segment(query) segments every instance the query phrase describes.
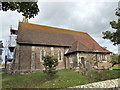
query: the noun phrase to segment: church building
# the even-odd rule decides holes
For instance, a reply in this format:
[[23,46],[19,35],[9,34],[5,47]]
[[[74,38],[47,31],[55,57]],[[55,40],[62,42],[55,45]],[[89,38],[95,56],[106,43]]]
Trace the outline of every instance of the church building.
[[24,72],[30,72],[43,71],[44,69],[43,63],[44,61],[44,57],[48,55],[51,56],[53,56],[58,59],[58,64],[57,69],[75,69],[79,67],[80,65],[82,68],[93,69],[109,69],[111,66],[110,60],[111,62],[110,54],[111,52],[105,48],[99,45],[88,33],[84,32],[75,31],[64,29],[47,26],[32,24],[31,23],[19,22],[19,24],[17,36],[17,45],[15,48],[14,53],[14,58],[12,62],[12,69],[14,73],[19,72],[17,73]]

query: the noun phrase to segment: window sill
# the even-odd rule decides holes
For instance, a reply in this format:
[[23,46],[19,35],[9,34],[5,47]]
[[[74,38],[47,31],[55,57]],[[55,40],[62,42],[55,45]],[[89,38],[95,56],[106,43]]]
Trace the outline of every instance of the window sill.
[[108,62],[106,61],[101,61],[104,62]]
[[58,60],[58,62],[62,62],[64,60]]
[[40,62],[44,62],[44,60],[40,60]]

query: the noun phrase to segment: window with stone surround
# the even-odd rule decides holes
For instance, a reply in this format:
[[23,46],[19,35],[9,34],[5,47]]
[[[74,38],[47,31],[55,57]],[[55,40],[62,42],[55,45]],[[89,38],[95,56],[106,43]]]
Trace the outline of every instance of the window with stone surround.
[[62,51],[60,49],[58,52],[58,60],[62,60]]
[[106,61],[106,57],[105,54],[101,54],[100,59],[101,57],[101,61]]
[[83,57],[81,57],[81,62],[84,69],[85,67],[85,58]]
[[53,47],[50,48],[51,50],[50,54],[51,52],[51,56],[54,56],[54,48]]
[[40,55],[40,60],[44,60],[45,54],[45,50],[41,50]]
[[35,52],[33,50],[32,53],[31,59],[34,60],[35,60]]

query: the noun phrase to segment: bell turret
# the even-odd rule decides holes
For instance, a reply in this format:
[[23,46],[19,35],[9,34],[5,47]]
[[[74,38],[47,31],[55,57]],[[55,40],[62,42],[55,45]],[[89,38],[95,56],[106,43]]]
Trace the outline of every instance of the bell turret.
[[24,16],[22,22],[24,22],[28,23],[28,18],[27,20],[26,16]]

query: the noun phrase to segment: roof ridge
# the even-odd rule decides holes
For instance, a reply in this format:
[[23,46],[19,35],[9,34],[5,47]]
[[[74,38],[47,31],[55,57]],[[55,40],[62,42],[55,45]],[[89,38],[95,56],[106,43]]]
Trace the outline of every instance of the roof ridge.
[[40,27],[43,26],[41,27],[51,28],[58,29],[64,31],[62,30],[70,32],[81,33],[87,34],[89,33],[79,31],[69,30],[71,29],[66,29],[55,27],[42,25],[30,23],[23,22],[19,22],[20,25],[20,23],[25,24],[32,25]]
[[[100,46],[88,33],[84,32],[76,31],[65,29],[59,28],[48,26],[41,25],[29,23],[21,22],[19,22],[18,31],[18,37],[17,42],[20,43],[32,44],[35,45],[33,44],[51,45],[64,46],[68,45],[66,46],[70,46],[74,45],[71,43],[76,42],[73,44],[75,44],[73,48],[74,50],[74,48],[78,49],[76,51],[80,49],[86,51],[88,48],[89,50],[88,44],[92,42],[93,43],[96,45],[95,48],[96,49],[100,48]],[[102,52],[105,51],[103,52],[108,52],[107,50],[103,50],[102,47],[100,51]],[[72,51],[72,46],[71,49]]]

